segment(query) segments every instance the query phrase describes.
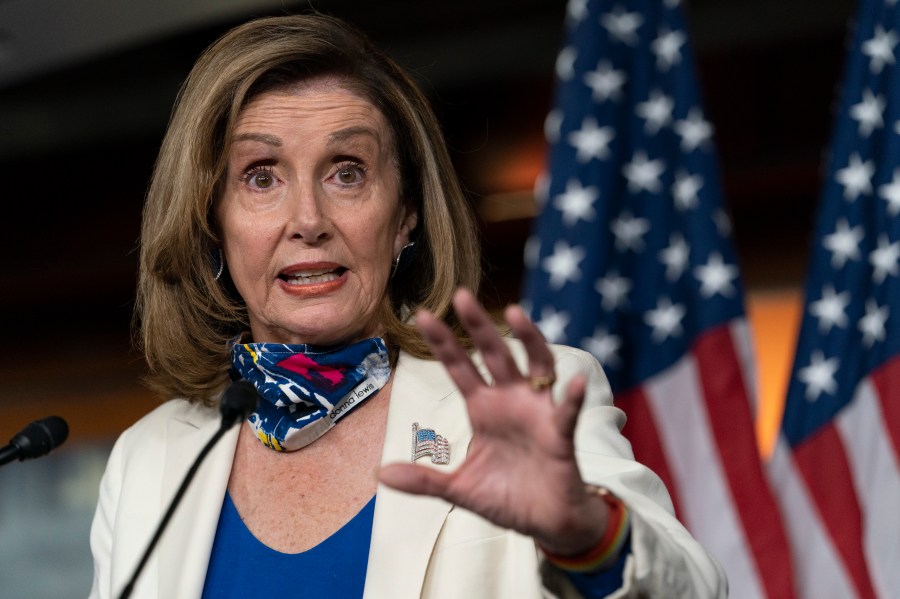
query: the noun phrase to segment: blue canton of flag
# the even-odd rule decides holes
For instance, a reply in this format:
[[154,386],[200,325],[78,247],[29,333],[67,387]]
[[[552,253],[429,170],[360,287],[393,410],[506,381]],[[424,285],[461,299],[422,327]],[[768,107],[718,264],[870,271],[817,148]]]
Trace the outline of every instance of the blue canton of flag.
[[537,192],[546,203],[525,253],[529,274],[525,295],[532,305],[532,315],[548,340],[578,346],[592,352],[604,366],[614,391],[628,389],[671,365],[687,351],[696,334],[743,314],[741,290],[734,252],[728,239],[730,222],[721,207],[718,177],[712,154],[712,128],[701,108],[687,53],[687,39],[681,14],[674,2],[652,1],[624,3],[572,2],[569,13],[570,42],[557,61],[558,86],[556,108],[547,118],[547,135],[552,144],[546,189]]
[[710,125],[700,104],[682,11],[677,0],[571,0],[567,11],[568,43],[558,57],[555,108],[547,118],[546,132],[550,146],[548,175],[536,193],[543,207],[526,250],[527,278],[523,304],[549,341],[577,346],[591,352],[605,368],[619,407],[629,416],[625,431],[638,459],[660,475],[672,495],[678,516],[723,564],[730,580],[732,598],[794,597],[789,552],[777,507],[764,478],[755,440],[750,388],[754,377],[742,301],[742,290],[727,216],[723,209]]
[[444,437],[438,434],[433,429],[423,428],[419,428],[419,423],[414,423],[412,428],[413,436],[411,461],[414,462],[420,458],[430,456],[432,464],[438,464],[445,465],[449,463],[450,452],[449,443]]
[[900,380],[900,129],[900,70],[896,57],[900,34],[900,11],[895,0],[864,0],[860,3],[853,41],[847,59],[838,117],[833,137],[806,294],[806,306],[784,413],[781,434],[770,469],[789,525],[788,530],[794,550],[799,590],[804,598],[900,598]]

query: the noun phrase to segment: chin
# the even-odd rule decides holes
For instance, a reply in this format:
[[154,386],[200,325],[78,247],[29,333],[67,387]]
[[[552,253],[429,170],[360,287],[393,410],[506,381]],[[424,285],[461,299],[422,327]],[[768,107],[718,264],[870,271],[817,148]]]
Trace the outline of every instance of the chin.
[[316,328],[312,329],[301,327],[293,327],[288,331],[284,331],[283,336],[291,340],[284,343],[324,346],[346,345],[370,337],[378,335],[364,330],[351,330],[338,325],[329,327],[325,322],[317,322]]

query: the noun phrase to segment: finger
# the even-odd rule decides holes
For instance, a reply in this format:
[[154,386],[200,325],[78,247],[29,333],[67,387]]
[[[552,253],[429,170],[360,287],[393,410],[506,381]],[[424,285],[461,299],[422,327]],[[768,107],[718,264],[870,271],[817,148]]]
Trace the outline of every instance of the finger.
[[420,310],[416,314],[416,326],[421,333],[437,359],[441,361],[454,383],[466,397],[480,387],[487,385],[475,367],[465,350],[461,347],[452,331],[441,321],[428,311]]
[[528,357],[528,378],[544,377],[555,378],[555,372],[553,355],[546,341],[540,331],[530,320],[519,306],[511,305],[506,310],[505,317],[514,335],[522,342]]
[[461,288],[454,294],[453,303],[454,309],[461,323],[473,340],[494,380],[494,384],[504,384],[520,382],[523,378],[499,332],[494,323],[471,292],[467,289]]
[[572,378],[566,387],[564,399],[555,412],[555,419],[560,434],[566,438],[573,438],[574,434],[580,412],[584,402],[586,387],[586,377],[582,374],[578,374]]
[[401,491],[414,494],[444,497],[449,485],[449,475],[427,467],[410,464],[394,463],[385,466],[380,469],[378,477],[381,482],[388,486]]

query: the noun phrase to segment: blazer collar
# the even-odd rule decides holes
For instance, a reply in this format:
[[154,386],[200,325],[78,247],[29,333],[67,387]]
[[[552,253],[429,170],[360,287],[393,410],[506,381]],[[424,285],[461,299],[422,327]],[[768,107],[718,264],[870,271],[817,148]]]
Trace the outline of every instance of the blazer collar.
[[[440,498],[408,495],[379,484],[377,495],[364,598],[390,597],[400,599],[420,597],[427,569],[437,538],[452,505]],[[402,353],[395,371],[382,458],[382,464],[411,461],[412,425],[417,422],[421,428],[431,428],[448,440],[450,447],[450,462],[446,465],[431,465],[429,458],[421,458],[417,464],[451,473],[464,460],[471,432],[464,402],[439,361],[423,360]]]

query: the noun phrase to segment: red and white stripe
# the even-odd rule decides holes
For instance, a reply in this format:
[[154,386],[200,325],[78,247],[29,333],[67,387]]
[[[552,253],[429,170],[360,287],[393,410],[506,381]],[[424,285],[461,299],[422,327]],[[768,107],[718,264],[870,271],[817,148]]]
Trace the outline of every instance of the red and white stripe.
[[763,473],[754,433],[752,403],[748,391],[752,361],[746,324],[741,320],[708,332],[698,338],[690,352],[665,371],[647,381],[639,388],[617,398],[617,403],[629,415],[625,433],[632,442],[637,459],[650,467],[662,477],[673,497],[679,517],[694,535],[722,564],[728,574],[731,599],[786,599],[794,597],[789,549],[777,506]]
[[900,359],[895,358],[859,385],[852,401],[835,419],[791,450],[784,439],[780,439],[769,469],[773,485],[778,490],[793,550],[798,590],[804,599],[900,599]]

